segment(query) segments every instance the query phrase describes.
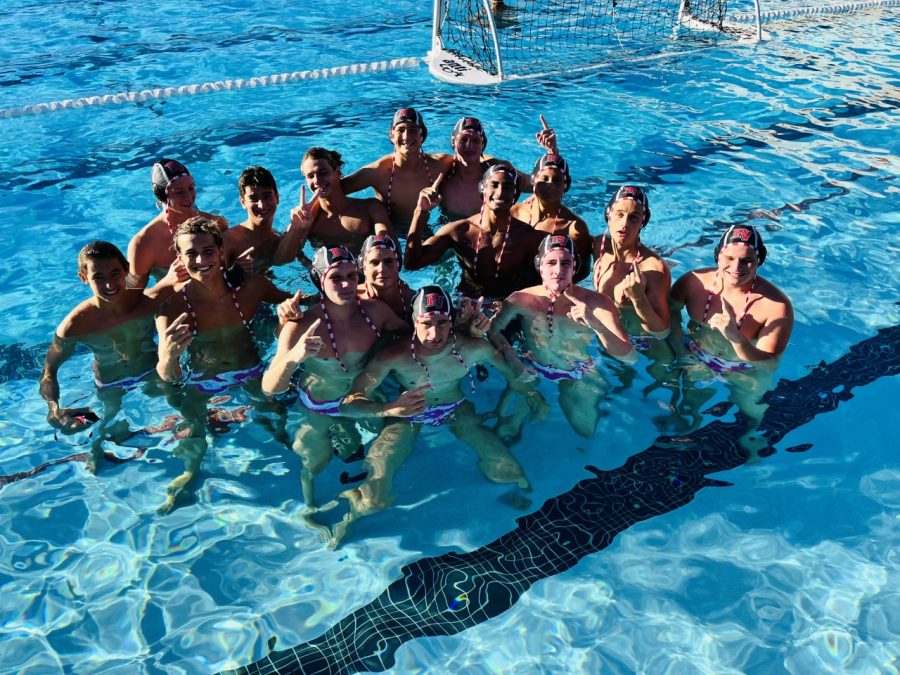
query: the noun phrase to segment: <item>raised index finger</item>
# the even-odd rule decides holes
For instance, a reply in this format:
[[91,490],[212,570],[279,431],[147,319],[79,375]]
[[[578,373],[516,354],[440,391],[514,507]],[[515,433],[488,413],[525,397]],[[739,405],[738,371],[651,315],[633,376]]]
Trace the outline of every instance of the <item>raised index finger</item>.
[[432,186],[433,189],[437,190],[440,184],[443,179],[444,175],[442,172],[441,175],[440,173]]
[[306,184],[302,182],[300,190],[300,201],[299,203],[301,206],[305,206],[307,202],[306,195]]
[[548,130],[551,128],[542,114],[539,115],[539,116],[543,131],[544,130]]

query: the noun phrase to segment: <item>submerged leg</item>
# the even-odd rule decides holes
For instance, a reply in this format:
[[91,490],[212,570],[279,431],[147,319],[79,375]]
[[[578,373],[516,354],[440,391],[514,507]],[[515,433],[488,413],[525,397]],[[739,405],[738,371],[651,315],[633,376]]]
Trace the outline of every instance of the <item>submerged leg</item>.
[[206,422],[207,414],[207,406],[210,396],[188,386],[176,392],[169,392],[168,400],[180,413],[184,420],[186,435],[179,440],[173,454],[184,459],[185,471],[171,482],[167,488],[167,498],[159,508],[158,513],[165,514],[171,511],[178,500],[188,494],[190,484],[199,472],[204,456],[209,445]]
[[466,401],[456,410],[455,417],[450,426],[451,431],[457,438],[473,448],[479,458],[479,466],[487,479],[497,483],[515,483],[522,488],[528,488],[530,485],[521,466],[497,434],[480,422],[471,403]]
[[349,511],[333,529],[333,536],[329,546],[334,549],[346,535],[351,524],[360,518],[384,509],[392,502],[391,493],[395,475],[411,453],[419,429],[419,425],[411,425],[402,419],[386,424],[369,449],[364,464],[368,473],[367,478],[357,487],[344,491],[340,496],[348,501]]
[[296,431],[292,449],[301,458],[301,486],[304,503],[308,508],[313,508],[315,503],[314,488],[314,479],[327,467],[332,455],[332,450],[329,429],[333,423],[333,418],[316,413],[309,413],[304,416]]
[[560,406],[569,423],[575,432],[586,438],[592,438],[602,415],[600,405],[607,392],[607,386],[605,380],[598,374],[590,373],[581,380],[566,380],[559,383],[559,398]]

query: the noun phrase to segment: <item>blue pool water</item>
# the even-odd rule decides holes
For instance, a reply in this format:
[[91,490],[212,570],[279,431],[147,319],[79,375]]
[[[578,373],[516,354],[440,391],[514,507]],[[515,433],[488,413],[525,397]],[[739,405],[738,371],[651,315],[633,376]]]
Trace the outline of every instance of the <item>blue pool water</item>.
[[[762,272],[791,296],[798,322],[777,376],[787,394],[772,405],[792,412],[774,455],[709,475],[732,486],[705,488],[678,502],[678,490],[655,492],[655,513],[632,522],[601,505],[589,518],[616,534],[607,546],[529,581],[522,596],[449,636],[402,639],[389,650],[395,672],[888,672],[900,660],[900,471],[895,460],[896,332],[879,334],[887,350],[853,362],[854,370],[874,373],[834,410],[802,420],[789,403],[805,399],[815,364],[839,362],[852,347],[899,323],[897,115],[900,87],[897,59],[900,9],[772,23],[773,40],[757,45],[721,44],[714,49],[592,73],[478,89],[454,88],[417,69],[0,120],[0,242],[8,253],[0,278],[0,430],[0,475],[21,472],[85,449],[83,436],[55,440],[36,386],[44,353],[56,324],[85,293],[75,273],[75,254],[88,239],[105,238],[122,245],[154,214],[148,168],[161,155],[183,159],[197,178],[199,206],[239,223],[236,181],[242,167],[261,162],[280,180],[282,228],[299,187],[299,158],[311,144],[338,148],[353,168],[389,151],[386,126],[395,108],[415,104],[431,127],[426,149],[445,152],[454,120],[467,112],[485,120],[492,152],[529,167],[539,153],[531,140],[542,112],[556,129],[576,180],[566,201],[599,233],[610,185],[627,180],[647,184],[654,213],[645,240],[664,254],[675,275],[709,262],[716,235],[732,222],[749,222],[763,229],[770,255]],[[299,459],[262,429],[246,423],[218,437],[204,464],[195,500],[164,517],[155,515],[167,483],[182,470],[167,433],[151,436],[145,457],[87,474],[79,463],[66,463],[0,488],[0,672],[205,673],[259,660],[275,635],[278,649],[314,640],[404,576],[401,568],[453,552],[477,554],[493,541],[528,529],[528,515],[600,470],[599,485],[672,430],[672,397],[638,366],[630,385],[612,389],[596,437],[584,441],[567,429],[557,408],[512,448],[535,487],[528,504],[509,499],[510,489],[485,482],[471,453],[443,430],[424,435],[398,478],[393,508],[358,523],[345,545],[332,553],[300,522]],[[92,95],[424,55],[430,40],[430,10],[420,3],[298,5],[271,1],[264,9],[237,2],[190,4],[12,0],[0,20],[0,109]],[[92,402],[88,356],[78,355],[61,370],[63,402]],[[172,411],[164,401],[135,392],[125,400],[132,427],[159,425]],[[335,461],[316,483],[322,499],[336,494],[347,466]],[[475,397],[480,411],[492,408],[501,385],[493,375]],[[287,289],[308,281],[294,265],[276,273]],[[652,479],[629,467],[633,495],[644,495]],[[727,391],[714,382],[709,406],[727,401]],[[734,421],[705,414],[702,429]],[[842,388],[830,379],[821,401]],[[603,364],[611,382],[618,383],[616,368]],[[246,403],[236,391],[226,408]]]

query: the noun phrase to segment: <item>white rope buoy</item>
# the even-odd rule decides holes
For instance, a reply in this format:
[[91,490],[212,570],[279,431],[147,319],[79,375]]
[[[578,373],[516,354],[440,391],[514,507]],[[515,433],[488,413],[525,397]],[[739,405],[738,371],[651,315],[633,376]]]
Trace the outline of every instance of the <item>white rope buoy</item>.
[[180,96],[284,84],[307,80],[314,80],[340,76],[384,72],[418,67],[423,60],[418,57],[409,57],[383,61],[320,69],[253,77],[246,79],[236,79],[118,93],[41,103],[14,108],[0,109],[0,118],[11,118],[70,109],[162,99]]
[[[828,5],[809,6],[796,8],[761,12],[760,16],[761,22],[767,22],[804,16],[823,14],[829,14],[846,13],[886,7],[900,7],[900,0],[862,0],[857,2]],[[741,13],[728,18],[729,20],[738,23],[756,23],[756,13]]]

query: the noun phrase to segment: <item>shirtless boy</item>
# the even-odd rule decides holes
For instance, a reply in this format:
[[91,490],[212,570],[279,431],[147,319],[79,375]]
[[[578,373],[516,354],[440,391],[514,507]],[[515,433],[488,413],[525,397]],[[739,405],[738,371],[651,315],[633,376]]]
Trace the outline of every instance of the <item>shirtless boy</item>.
[[64,408],[59,405],[60,392],[57,372],[65,361],[71,357],[78,344],[85,344],[94,356],[94,377],[99,397],[104,408],[101,426],[94,435],[96,441],[87,469],[95,471],[101,450],[98,442],[103,439],[103,425],[115,417],[126,388],[140,382],[155,369],[156,349],[153,338],[153,315],[160,303],[171,295],[175,279],[174,270],[151,290],[126,289],[127,259],[115,245],[104,241],[94,241],[83,247],[78,256],[78,277],[91,288],[92,297],[76,306],[58,326],[46,357],[40,384],[41,394],[48,404],[48,422],[65,433],[73,433],[83,429],[100,418],[89,408]]
[[605,213],[609,230],[594,240],[594,254],[593,281],[595,290],[613,299],[620,312],[623,324],[630,335],[634,336],[639,347],[649,347],[668,336],[670,315],[668,297],[671,281],[669,268],[658,255],[642,243],[640,236],[651,215],[648,200],[643,190],[636,186],[627,185],[619,188],[608,204]]
[[427,129],[421,114],[413,108],[401,108],[394,114],[389,133],[389,137],[394,147],[393,152],[358,170],[341,181],[344,194],[349,194],[368,188],[373,188],[378,199],[385,205],[395,232],[400,236],[405,236],[415,211],[421,189],[430,186],[451,166],[452,159],[448,154],[434,155],[425,153],[422,148],[427,136]]
[[677,309],[686,308],[693,328],[685,338],[686,347],[716,373],[745,371],[752,366],[773,369],[787,346],[793,326],[793,308],[787,296],[776,286],[758,274],[758,269],[765,260],[767,252],[759,232],[750,225],[733,225],[723,234],[715,250],[716,267],[693,270],[680,277],[672,288],[672,299]]
[[547,235],[542,242],[533,263],[539,271],[542,284],[514,293],[507,298],[500,313],[493,321],[492,331],[500,332],[516,318],[521,318],[527,357],[524,362],[547,380],[558,383],[560,406],[575,431],[584,437],[592,437],[599,419],[599,404],[606,392],[606,384],[586,352],[595,335],[609,354],[622,362],[633,363],[637,356],[620,322],[615,306],[608,297],[573,284],[576,257],[573,241],[566,235]]
[[[127,281],[130,288],[145,288],[152,272],[162,275],[176,258],[172,245],[172,237],[176,228],[187,219],[199,215],[212,220],[222,232],[228,227],[224,218],[198,211],[195,206],[196,194],[194,179],[186,167],[176,160],[162,159],[153,166],[151,175],[153,192],[162,211],[136,234],[130,242],[128,248],[129,272]],[[182,273],[181,280],[186,278]]]
[[280,333],[276,354],[263,375],[262,388],[269,395],[280,394],[289,388],[294,373],[300,368],[299,399],[306,413],[296,432],[294,450],[302,459],[301,481],[305,506],[312,510],[315,503],[313,485],[314,479],[327,465],[332,454],[331,430],[340,416],[340,399],[350,391],[350,385],[362,369],[366,357],[384,331],[407,332],[409,327],[385,304],[378,300],[360,299],[357,293],[358,273],[355,257],[344,247],[318,248],[313,261],[311,277],[321,294],[319,306],[309,310],[298,321],[289,321]]
[[247,272],[263,273],[272,266],[282,265],[293,261],[294,255],[283,242],[283,235],[272,228],[280,198],[275,179],[268,170],[260,166],[254,166],[244,169],[239,178],[238,185],[241,205],[246,211],[246,220],[222,233],[226,260],[230,263],[246,261],[243,267]]
[[[175,230],[172,245],[189,276],[188,282],[162,306],[155,320],[159,339],[157,373],[165,383],[185,382],[189,385],[173,393],[173,401],[189,425],[189,436],[180,441],[178,451],[185,459],[185,472],[170,484],[167,499],[159,512],[168,512],[199,471],[207,446],[205,434],[206,405],[210,397],[236,385],[256,386],[262,371],[259,355],[249,324],[263,302],[277,304],[288,297],[287,293],[278,289],[265,277],[258,275],[243,276],[242,269],[233,270],[237,278],[229,278],[224,271],[225,256],[221,234],[215,222],[201,215],[187,220]],[[183,354],[187,354],[186,366],[181,365]]]
[[[453,331],[453,306],[449,296],[440,286],[426,286],[418,291],[412,302],[413,335],[410,342],[397,341],[380,351],[355,380],[348,395],[341,402],[341,413],[355,416],[388,418],[388,422],[369,450],[365,462],[369,475],[359,487],[344,492],[341,496],[349,501],[350,511],[334,529],[331,546],[338,544],[353,521],[389,505],[394,476],[412,451],[414,441],[423,426],[437,427],[446,424],[457,438],[471,447],[479,457],[479,466],[487,479],[497,483],[514,483],[522,489],[530,486],[519,463],[499,438],[480,421],[471,402],[465,400],[462,384],[468,377],[473,392],[475,387],[469,370],[475,362],[490,363],[499,369],[514,386],[516,381],[509,367],[486,341],[455,335]],[[404,390],[395,400],[384,402],[374,399],[373,394],[388,376],[394,377]]]
[[[309,238],[314,247],[324,246],[328,247],[345,246],[355,255],[359,253],[363,241],[372,234],[393,233],[388,214],[383,203],[375,199],[363,199],[347,197],[344,192],[341,179],[343,160],[338,152],[314,146],[307,151],[301,163],[301,169],[306,185],[301,187],[300,204],[291,211],[291,224],[285,236],[284,245],[292,251],[296,258]],[[307,186],[312,198],[307,202]]]
[[458,290],[468,297],[504,298],[514,291],[533,285],[538,279],[531,262],[544,235],[517,218],[512,217],[510,212],[519,194],[517,186],[517,172],[509,163],[498,162],[489,166],[481,179],[482,207],[480,212],[466,219],[447,224],[423,242],[423,233],[428,217],[428,212],[440,203],[440,177],[429,187],[422,190],[407,240],[405,263],[408,269],[420,269],[439,260],[445,251],[453,249],[462,268],[462,279]]
[[[499,160],[484,154],[488,139],[480,120],[473,117],[463,117],[455,123],[450,141],[453,152],[452,162],[441,185],[441,210],[446,222],[453,221],[471,216],[480,210],[482,203],[482,197],[478,186],[488,165]],[[547,124],[542,114],[540,118],[542,129],[535,134],[536,141],[550,153],[559,153],[555,133]],[[519,172],[518,186],[521,192],[532,192],[532,183],[527,174]]]
[[564,195],[571,186],[571,176],[568,164],[564,158],[557,154],[545,154],[536,162],[531,176],[534,195],[523,202],[513,205],[512,216],[526,222],[535,229],[546,234],[563,234],[569,236],[575,244],[579,265],[574,278],[576,282],[587,277],[590,265],[592,240],[586,222],[561,203]]
[[[759,403],[759,397],[770,387],[772,375],[788,343],[793,325],[793,310],[790,300],[779,288],[758,274],[758,270],[765,260],[767,252],[759,232],[750,225],[733,225],[724,232],[715,249],[716,267],[688,271],[673,284],[671,295],[673,305],[672,324],[674,342],[681,343],[702,365],[706,380],[710,373],[724,379],[741,411],[748,417],[750,428],[743,440],[747,441],[761,419],[766,406]],[[687,335],[681,334],[681,307],[686,307],[689,319]],[[687,391],[686,398],[697,397]]]

